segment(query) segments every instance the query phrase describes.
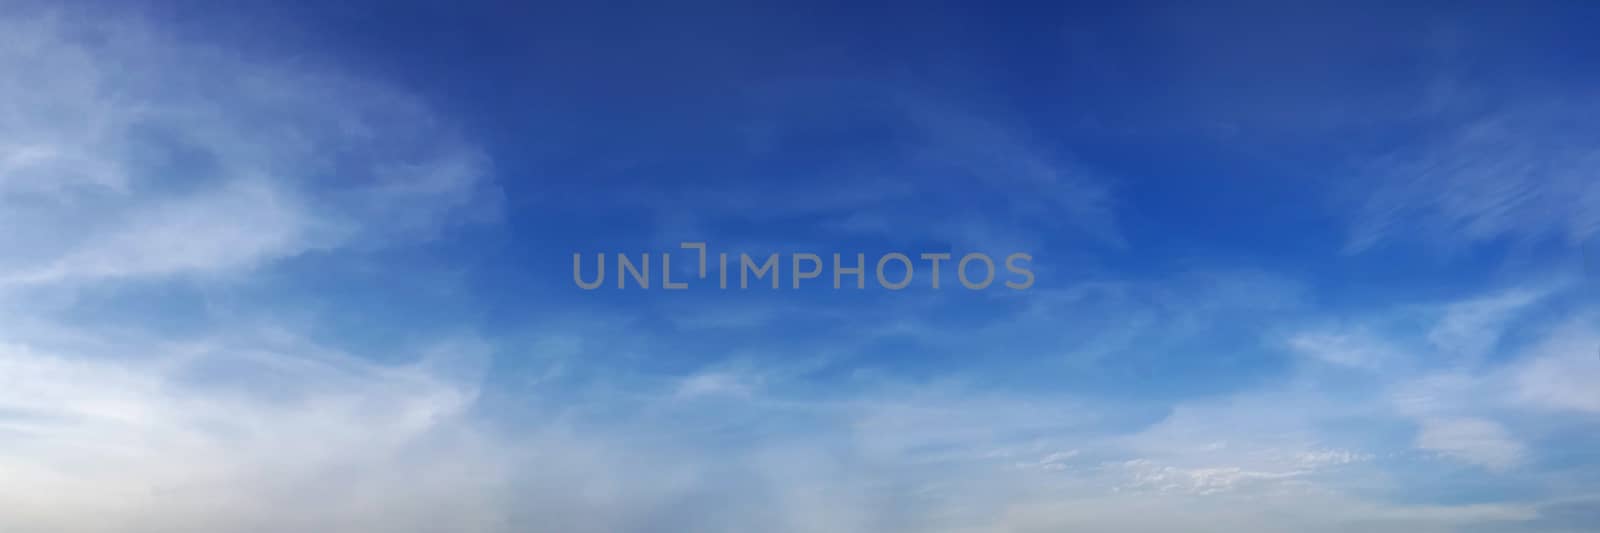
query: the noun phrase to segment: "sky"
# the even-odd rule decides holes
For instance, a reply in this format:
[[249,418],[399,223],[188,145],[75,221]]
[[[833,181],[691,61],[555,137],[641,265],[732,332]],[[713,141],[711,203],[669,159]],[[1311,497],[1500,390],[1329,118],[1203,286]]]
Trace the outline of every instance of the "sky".
[[[1597,6],[1576,2],[1263,3],[1080,5],[682,3],[611,7],[574,3],[0,2],[0,532],[1045,532],[1076,531],[1577,533],[1600,525],[1600,130]],[[614,270],[619,256],[652,258],[651,287],[581,287],[602,255]],[[778,255],[778,286],[718,287],[740,257]],[[982,290],[964,288],[955,262],[974,252],[994,259],[997,281]],[[891,252],[912,260],[908,287],[885,289],[872,267]],[[833,288],[831,256],[860,254],[865,288]],[[816,279],[795,279],[796,253],[826,262]],[[1020,290],[1004,259],[1019,252],[1032,281]],[[681,243],[706,243],[708,274]],[[920,254],[951,254],[936,278]]]

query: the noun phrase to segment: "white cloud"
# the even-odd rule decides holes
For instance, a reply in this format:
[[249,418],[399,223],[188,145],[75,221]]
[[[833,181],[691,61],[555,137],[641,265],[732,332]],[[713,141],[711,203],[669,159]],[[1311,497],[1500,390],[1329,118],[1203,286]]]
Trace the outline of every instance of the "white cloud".
[[758,385],[752,377],[733,372],[711,371],[696,374],[686,377],[679,381],[676,393],[680,398],[692,398],[702,396],[717,396],[721,395],[742,396],[749,396]]
[[1420,421],[1420,428],[1415,442],[1418,448],[1438,452],[1448,456],[1495,470],[1503,470],[1516,465],[1522,460],[1525,450],[1523,445],[1517,441],[1498,423],[1480,418],[1425,418]]
[[1116,495],[1081,499],[1028,501],[1011,507],[998,527],[972,529],[967,531],[1047,532],[1058,531],[1170,532],[1174,530],[1221,533],[1294,531],[1301,532],[1392,531],[1445,533],[1459,531],[1464,527],[1494,524],[1513,524],[1535,518],[1536,512],[1531,506],[1486,504],[1478,505],[1384,505],[1339,495],[1311,491],[1279,494],[1253,493],[1231,497],[1216,495],[1201,497],[1183,494],[1149,495]]
[[1517,399],[1530,405],[1545,409],[1574,411],[1600,415],[1600,333],[1590,322],[1580,319],[1556,329],[1546,340],[1532,348],[1520,359],[1524,361],[1511,371]]
[[1265,484],[1283,484],[1308,473],[1300,470],[1278,471],[1255,471],[1233,466],[1193,468],[1185,468],[1158,464],[1142,458],[1117,465],[1127,471],[1131,481],[1116,488],[1117,491],[1147,491],[1188,493],[1202,496],[1248,489],[1256,489]]
[[[384,366],[274,334],[231,335],[218,332],[190,340],[156,339],[91,323],[60,321],[42,301],[84,289],[85,282],[108,283],[137,278],[236,275],[303,252],[428,237],[442,227],[494,215],[497,193],[481,150],[452,134],[420,100],[394,88],[348,75],[179,42],[135,21],[97,22],[21,8],[0,15],[0,229],[0,309],[9,314],[0,333],[0,515],[0,531],[229,531],[326,529],[357,531],[493,530],[504,509],[495,489],[515,454],[490,437],[468,416],[477,396],[478,377],[428,365]],[[444,347],[449,366],[482,355],[469,343]]]
[[[477,394],[475,380],[452,380],[424,366],[381,366],[306,345],[269,349],[258,339],[122,345],[141,357],[51,353],[11,341],[0,346],[0,501],[0,528],[9,531],[229,531],[331,527],[352,531],[434,531],[444,522],[479,528],[494,509],[483,508],[508,455],[477,433],[464,417]],[[456,344],[440,357],[479,358],[470,344]]]
[[304,212],[286,202],[281,193],[261,184],[237,183],[180,198],[152,200],[129,211],[120,227],[86,231],[77,245],[0,278],[0,282],[43,282],[67,279],[86,279],[157,275],[178,272],[214,272],[251,266],[303,249],[310,219]]
[[1446,306],[1443,315],[1428,332],[1427,338],[1431,345],[1444,356],[1451,359],[1476,359],[1488,353],[1496,347],[1502,333],[1514,317],[1544,296],[1548,291],[1540,289],[1523,288],[1509,290],[1483,297],[1453,303]]
[[0,224],[28,230],[0,232],[0,285],[226,271],[308,251],[404,236],[424,236],[449,223],[494,215],[498,193],[487,177],[488,161],[479,149],[455,136],[416,98],[388,86],[349,76],[173,41],[136,22],[91,23],[65,16],[17,13],[0,18]]
[[[1600,395],[1591,392],[1590,382],[1600,373],[1599,339],[1589,318],[1579,318],[1553,328],[1529,320],[1542,302],[1557,302],[1570,293],[1570,286],[1549,283],[1496,291],[1440,305],[1404,306],[1400,312],[1381,311],[1348,327],[1312,329],[1289,335],[1288,346],[1321,361],[1369,371],[1353,380],[1385,390],[1370,417],[1397,416],[1416,425],[1413,447],[1453,460],[1497,471],[1511,471],[1545,451],[1531,446],[1555,428],[1569,428],[1587,421],[1572,418],[1550,419],[1550,411],[1600,412]],[[1507,331],[1528,333],[1507,341]],[[1375,331],[1399,332],[1380,337]]]
[[1048,453],[1035,461],[1019,463],[1016,465],[1020,468],[1034,468],[1055,471],[1060,471],[1068,468],[1068,463],[1080,453],[1078,450],[1067,450]]
[[1406,356],[1380,339],[1366,332],[1358,331],[1320,332],[1304,332],[1296,334],[1288,340],[1289,347],[1299,352],[1327,363],[1366,370],[1376,370],[1392,364]]
[[1111,449],[1139,456],[1135,459],[1107,464],[1109,471],[1125,477],[1117,486],[1123,491],[1208,495],[1238,492],[1257,494],[1315,491],[1337,491],[1339,485],[1333,482],[1343,468],[1369,461],[1371,454],[1329,445],[1326,440],[1335,435],[1321,428],[1326,421],[1366,410],[1364,401],[1336,398],[1304,390],[1292,383],[1218,399],[1179,405],[1166,419],[1120,441]]
[[1524,105],[1456,118],[1431,144],[1402,152],[1374,164],[1376,186],[1363,202],[1347,243],[1347,251],[1359,252],[1385,241],[1422,242],[1446,249],[1499,240],[1527,243],[1551,240],[1569,245],[1580,245],[1600,231],[1600,182],[1592,173],[1600,162],[1600,148],[1591,129],[1599,109],[1589,102],[1566,100],[1539,106]]
[[[287,332],[245,332],[179,341],[119,337],[88,328],[78,336],[104,340],[55,349],[53,337],[9,330],[0,357],[0,501],[0,528],[8,531],[139,532],[237,531],[332,528],[344,531],[518,531],[533,527],[585,532],[654,530],[836,532],[867,531],[1024,531],[1095,525],[1122,530],[1182,527],[1202,531],[1338,530],[1318,523],[1365,523],[1375,531],[1439,531],[1468,522],[1521,519],[1530,511],[1508,506],[1415,506],[1379,504],[1343,494],[1327,478],[1369,456],[1317,443],[1304,412],[1338,413],[1289,395],[1268,394],[1188,409],[1127,441],[1093,431],[1092,407],[1032,396],[977,396],[962,388],[881,386],[829,402],[798,401],[765,388],[674,403],[685,382],[665,382],[591,405],[533,392],[515,421],[493,422],[479,413],[481,373],[459,361],[481,359],[488,347],[469,339],[426,350],[416,364],[377,364],[299,339]],[[730,441],[708,439],[703,428],[730,432],[749,420],[793,420],[776,434],[743,434]],[[1144,453],[1151,459],[1099,464],[1107,453]]]
[[1294,456],[1300,467],[1308,469],[1321,467],[1346,465],[1366,461],[1373,457],[1369,454],[1358,453],[1347,450],[1324,449],[1301,452]]

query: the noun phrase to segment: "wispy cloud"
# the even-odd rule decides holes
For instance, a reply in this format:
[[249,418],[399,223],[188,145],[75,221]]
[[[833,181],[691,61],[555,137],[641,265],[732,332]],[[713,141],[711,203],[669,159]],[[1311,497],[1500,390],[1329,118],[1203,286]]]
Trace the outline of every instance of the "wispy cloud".
[[1376,184],[1359,208],[1345,250],[1356,253],[1386,242],[1417,242],[1442,250],[1456,250],[1469,245],[1500,241],[1523,245],[1553,242],[1574,246],[1587,242],[1600,228],[1600,181],[1594,178],[1592,169],[1600,162],[1600,146],[1593,144],[1594,133],[1588,130],[1597,112],[1592,104],[1557,96],[1560,105],[1507,104],[1503,109],[1457,113],[1423,144],[1380,157],[1371,166],[1371,180]]
[[1454,458],[1496,470],[1503,470],[1519,463],[1525,454],[1524,446],[1513,438],[1505,428],[1496,422],[1475,418],[1422,418],[1416,442],[1417,448],[1438,452]]
[[263,59],[242,58],[224,51],[177,42],[137,22],[107,23],[60,15],[14,15],[0,20],[0,71],[8,72],[0,90],[0,227],[33,229],[1,235],[0,283],[8,284],[224,271],[332,246],[386,241],[399,236],[424,236],[454,222],[495,216],[499,192],[487,178],[488,159],[480,150],[457,137],[416,98],[388,86],[339,73]]
[[[741,110],[740,119],[727,124],[712,116],[707,123],[760,132],[756,149],[729,139],[718,159],[688,164],[671,155],[644,153],[627,159],[640,171],[621,176],[606,168],[579,169],[614,187],[600,190],[545,184],[573,204],[551,205],[556,210],[629,209],[650,213],[662,241],[671,244],[749,225],[805,222],[805,237],[881,239],[900,245],[934,240],[965,248],[988,249],[1039,244],[1044,239],[1071,239],[1086,248],[1120,248],[1128,245],[1118,217],[1115,179],[1075,159],[1067,148],[1043,142],[1007,113],[987,113],[896,85],[829,79],[809,79],[755,87],[726,103]],[[637,175],[685,174],[693,177],[671,183],[627,177]],[[815,152],[819,139],[858,145],[848,150]],[[707,131],[686,125],[684,135],[725,136],[724,130]],[[974,202],[1004,206],[1003,211],[973,209]],[[567,150],[618,150],[614,147],[573,146]]]
[[[508,454],[473,428],[465,417],[477,394],[476,378],[460,379],[418,365],[382,366],[300,342],[283,345],[246,335],[180,343],[157,341],[115,347],[141,356],[43,351],[13,339],[0,346],[0,444],[1,500],[7,509],[0,527],[20,531],[185,531],[338,526],[353,530],[433,530],[442,520],[481,529],[492,515],[484,495],[496,482]],[[456,343],[431,354],[451,364],[484,356],[470,343]]]
[[1592,316],[1577,318],[1555,329],[1544,341],[1533,347],[1509,370],[1518,398],[1532,405],[1558,411],[1572,411],[1590,414],[1600,414],[1600,391],[1593,385],[1600,382],[1600,328]]

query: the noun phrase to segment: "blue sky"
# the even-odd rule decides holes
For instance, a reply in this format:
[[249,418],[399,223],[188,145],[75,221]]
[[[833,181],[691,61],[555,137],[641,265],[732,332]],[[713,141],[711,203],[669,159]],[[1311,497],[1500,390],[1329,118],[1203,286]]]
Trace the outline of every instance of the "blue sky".
[[[1317,3],[1139,3],[1123,7],[691,5],[614,10],[580,5],[317,3],[216,7],[196,2],[52,6],[22,1],[0,8],[0,375],[0,531],[132,531],[1181,531],[1580,532],[1600,524],[1600,288],[1600,151],[1592,27],[1600,9],[1577,3],[1424,3],[1364,9]],[[937,290],[923,270],[907,290],[833,290],[825,280],[783,289],[579,289],[572,280],[572,254],[672,254],[675,274],[693,275],[687,240],[735,254],[1028,254],[1036,283],[1024,290],[962,290],[947,262]]]

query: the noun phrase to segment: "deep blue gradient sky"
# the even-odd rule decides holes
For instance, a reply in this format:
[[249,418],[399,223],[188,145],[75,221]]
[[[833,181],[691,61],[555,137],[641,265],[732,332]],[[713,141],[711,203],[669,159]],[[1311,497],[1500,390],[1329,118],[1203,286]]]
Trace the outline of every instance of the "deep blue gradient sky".
[[[579,3],[81,3],[0,3],[0,524],[2,531],[1439,531],[1580,532],[1600,524],[1600,291],[1599,71],[1598,8],[1584,3],[1135,3],[1121,6],[693,4],[604,7]],[[677,280],[695,273],[685,241],[707,242],[712,253],[781,254],[782,289],[615,289],[582,290],[573,282],[572,255],[671,253]],[[947,262],[937,290],[924,269],[902,292],[875,286],[870,261],[894,251],[1031,255],[1032,287],[964,290]],[[831,289],[831,270],[791,290],[789,253],[867,254],[867,289]]]

